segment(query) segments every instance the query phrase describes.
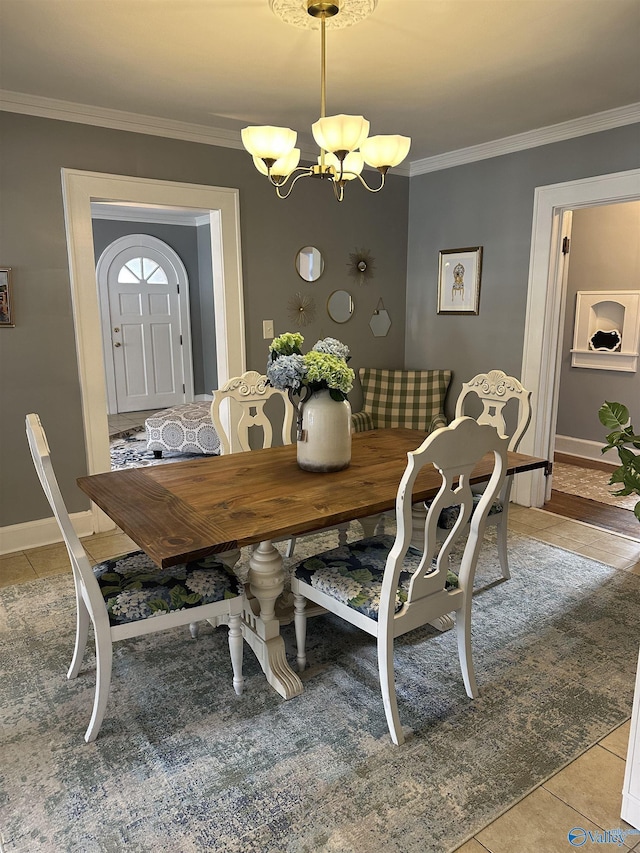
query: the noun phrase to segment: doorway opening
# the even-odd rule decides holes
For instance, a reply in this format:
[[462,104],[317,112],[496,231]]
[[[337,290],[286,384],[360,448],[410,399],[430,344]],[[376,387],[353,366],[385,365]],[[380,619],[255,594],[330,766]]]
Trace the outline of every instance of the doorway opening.
[[[217,342],[216,357],[217,381],[222,383],[246,370],[246,357],[240,239],[239,194],[237,189],[207,186],[63,169],[62,182],[74,322],[77,348],[88,475],[110,470],[109,440],[107,416],[107,391],[92,228],[92,203],[117,202],[121,204],[206,211],[209,219],[213,281],[209,321],[215,325]],[[94,531],[109,529],[114,525],[94,506]]]
[[[533,411],[531,426],[522,440],[521,452],[548,459],[553,458],[556,429],[560,371],[561,333],[564,315],[567,262],[562,250],[563,238],[568,236],[567,229],[572,210],[624,201],[640,200],[640,169],[541,187],[535,190],[527,309],[521,378],[523,385],[532,391]],[[528,472],[514,480],[513,499],[524,506],[542,507],[547,496],[547,483],[543,472]]]

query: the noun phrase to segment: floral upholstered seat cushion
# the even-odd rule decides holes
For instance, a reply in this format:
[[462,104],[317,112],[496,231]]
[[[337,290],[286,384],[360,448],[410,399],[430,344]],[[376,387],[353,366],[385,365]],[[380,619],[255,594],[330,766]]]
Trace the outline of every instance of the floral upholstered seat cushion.
[[[394,536],[382,535],[360,540],[305,559],[296,568],[295,577],[374,620],[378,620],[382,582],[387,556],[394,542]],[[408,571],[401,572],[397,592],[394,612],[398,612],[406,601],[411,578],[420,561],[421,553],[410,548],[404,561]],[[447,589],[457,588],[458,580],[454,573],[447,572]]]
[[232,572],[220,561],[210,557],[165,569],[160,568],[142,551],[136,551],[114,559],[104,561],[94,566],[94,573],[98,581],[109,615],[110,624],[114,626],[176,611],[239,596],[242,591],[241,584]]
[[[455,505],[446,508],[441,511],[438,521],[438,527],[442,529],[449,530],[453,528],[461,510],[459,505]],[[503,512],[504,506],[499,500],[495,500],[490,507],[488,515],[495,515]],[[474,508],[478,504],[482,496],[482,493],[474,494]],[[425,504],[427,510],[430,505],[431,501],[426,501]]]

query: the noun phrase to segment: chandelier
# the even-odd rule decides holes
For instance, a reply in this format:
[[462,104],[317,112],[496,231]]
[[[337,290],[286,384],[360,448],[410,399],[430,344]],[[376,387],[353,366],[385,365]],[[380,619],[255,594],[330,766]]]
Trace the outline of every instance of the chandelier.
[[[340,13],[340,2],[321,2],[317,0],[307,0],[307,14],[320,20],[321,42],[321,81],[320,118],[312,126],[313,137],[321,150],[315,165],[299,166],[301,151],[296,146],[297,132],[289,128],[270,126],[248,126],[241,131],[242,144],[252,156],[254,164],[259,172],[267,177],[279,198],[286,199],[291,194],[293,187],[301,178],[310,177],[328,181],[332,185],[335,197],[340,203],[344,197],[344,188],[349,181],[356,179],[370,192],[378,192],[384,187],[386,175],[389,169],[400,164],[407,156],[411,141],[409,137],[397,135],[368,136],[370,124],[362,115],[340,115],[326,116],[326,21]],[[369,186],[361,175],[365,163],[379,171],[381,177],[378,187]],[[270,2],[274,9],[274,0]]]

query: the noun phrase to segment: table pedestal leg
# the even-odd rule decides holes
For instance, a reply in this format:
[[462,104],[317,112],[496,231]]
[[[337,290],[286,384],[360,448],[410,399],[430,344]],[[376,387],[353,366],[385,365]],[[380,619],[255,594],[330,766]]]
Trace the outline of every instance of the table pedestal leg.
[[244,615],[244,637],[255,653],[269,683],[286,700],[302,693],[302,682],[286,661],[284,642],[280,634],[280,623],[275,614],[275,603],[284,586],[284,577],[281,554],[269,540],[260,543],[251,555],[249,577],[250,591],[256,598],[248,600]]

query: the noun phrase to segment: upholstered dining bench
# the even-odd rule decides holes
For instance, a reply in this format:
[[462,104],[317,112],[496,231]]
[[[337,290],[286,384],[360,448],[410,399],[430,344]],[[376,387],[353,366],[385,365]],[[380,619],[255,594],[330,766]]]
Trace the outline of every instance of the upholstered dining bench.
[[165,450],[188,454],[202,454],[215,455],[220,453],[221,441],[211,419],[211,403],[206,401],[178,405],[158,412],[145,420],[145,425],[147,440],[147,449],[152,451],[159,458]]

